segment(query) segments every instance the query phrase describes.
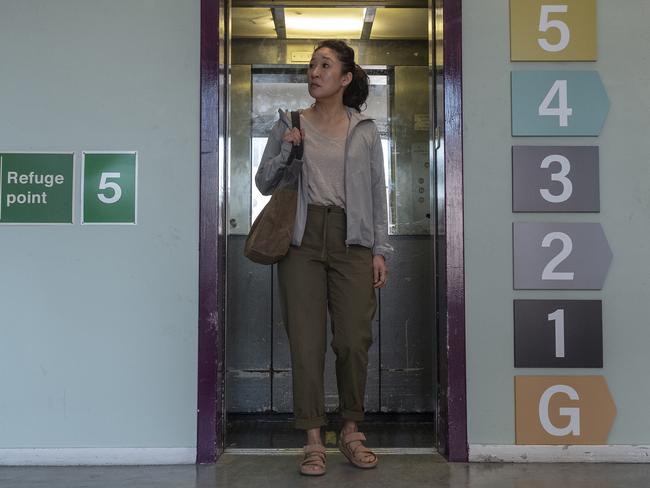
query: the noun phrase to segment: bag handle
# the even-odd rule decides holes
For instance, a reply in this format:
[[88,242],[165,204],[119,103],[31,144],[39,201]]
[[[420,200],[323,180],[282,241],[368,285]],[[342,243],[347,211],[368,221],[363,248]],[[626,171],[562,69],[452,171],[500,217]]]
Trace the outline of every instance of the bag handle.
[[[295,158],[302,159],[304,150],[302,139],[300,145],[292,145],[292,149],[287,164],[290,164]],[[298,111],[291,111],[291,118],[293,127],[300,130],[300,115]]]

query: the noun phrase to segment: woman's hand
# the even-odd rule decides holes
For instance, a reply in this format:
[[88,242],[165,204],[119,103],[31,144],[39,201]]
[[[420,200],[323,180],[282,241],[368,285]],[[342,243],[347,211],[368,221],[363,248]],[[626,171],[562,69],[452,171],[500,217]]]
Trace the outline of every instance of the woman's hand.
[[381,255],[373,255],[373,276],[374,280],[373,287],[376,288],[381,288],[386,284],[388,271],[386,266],[384,257]]
[[291,143],[294,145],[299,145],[304,137],[304,129],[299,130],[295,127],[286,131],[283,137],[283,141]]

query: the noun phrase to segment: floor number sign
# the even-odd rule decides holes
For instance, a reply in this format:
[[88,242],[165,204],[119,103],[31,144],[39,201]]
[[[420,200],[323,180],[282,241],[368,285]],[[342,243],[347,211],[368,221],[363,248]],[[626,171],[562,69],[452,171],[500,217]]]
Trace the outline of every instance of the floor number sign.
[[600,223],[561,223],[515,222],[513,226],[513,261],[514,289],[571,289],[598,290],[602,289],[612,258],[612,252]]
[[600,212],[599,175],[599,148],[595,146],[512,146],[512,193],[513,197],[512,208],[513,212]]
[[595,61],[597,57],[596,12],[596,0],[562,0],[558,1],[538,0],[511,0],[510,7],[511,61]]
[[[517,444],[605,444],[617,412],[604,376],[515,376],[515,423]],[[570,290],[602,290],[613,255],[601,224],[597,222],[513,222],[513,290]],[[600,136],[609,108],[609,100],[599,73],[592,70],[548,70],[529,69],[511,71],[511,128],[513,137]],[[603,300],[567,300],[554,294],[546,299],[515,299],[513,303],[514,345],[514,367],[519,368],[603,368]],[[540,145],[512,145],[512,212],[577,213],[600,213],[599,147],[594,145],[564,146]],[[597,60],[596,0],[591,0],[510,0],[510,61],[593,61]]]
[[136,199],[137,152],[114,153],[83,152],[82,224],[136,224]]
[[514,323],[515,367],[536,368],[568,367],[573,368],[603,368],[602,302],[598,300],[551,300],[514,300]]
[[616,407],[604,376],[515,376],[515,387],[516,444],[540,444],[545,445],[560,444],[565,445],[569,444],[600,445],[607,444],[607,439],[616,414]]
[[531,70],[529,71],[513,71],[511,75],[512,105],[512,136],[599,136],[609,108],[609,100],[597,71],[549,71]]

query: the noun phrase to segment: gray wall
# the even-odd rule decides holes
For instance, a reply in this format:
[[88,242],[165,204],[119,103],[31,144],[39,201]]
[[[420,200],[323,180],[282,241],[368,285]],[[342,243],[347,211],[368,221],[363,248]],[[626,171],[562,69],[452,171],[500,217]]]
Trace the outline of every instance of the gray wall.
[[0,151],[25,151],[139,150],[138,226],[0,226],[0,311],[0,448],[41,447],[195,447],[196,439],[199,106],[200,0],[0,0]]
[[[0,226],[0,268],[5,279],[0,280],[0,448],[42,447],[194,447],[196,436],[196,376],[200,2],[168,0],[56,0],[0,0],[0,151],[139,150],[138,226]],[[647,28],[650,7],[645,0],[599,3],[599,61],[595,63],[509,63],[508,2],[468,0],[463,3],[464,114],[469,442],[507,444],[514,443],[514,374],[605,374],[619,411],[608,441],[612,444],[648,443],[650,433],[644,407],[650,402],[645,370],[649,369],[647,307],[650,296],[650,170],[646,140],[650,127],[650,32]],[[514,220],[601,221],[615,254],[603,292],[516,292],[512,290],[511,225]],[[528,67],[554,69],[598,69],[612,103],[600,138],[511,138],[510,133],[509,71]],[[513,365],[512,299],[554,297],[603,299],[605,369],[601,370],[514,370]],[[601,213],[596,215],[513,215],[510,206],[510,148],[512,144],[599,144],[601,165]]]
[[[463,63],[466,271],[467,356],[469,442],[473,444],[513,444],[515,439],[514,400],[514,378],[515,374],[558,375],[604,374],[619,411],[608,440],[609,444],[647,444],[650,439],[650,424],[647,420],[647,406],[650,402],[647,372],[650,367],[648,313],[650,298],[650,171],[647,139],[650,132],[650,34],[646,20],[650,17],[650,4],[645,0],[618,2],[598,1],[598,62],[592,63],[509,63],[508,1],[466,0],[463,4]],[[513,221],[601,222],[615,256],[602,291],[514,292],[512,288],[512,263],[511,226]],[[510,134],[510,72],[515,69],[593,69],[599,72],[612,104],[601,136],[597,138],[512,138]],[[604,369],[513,369],[512,301],[516,298],[603,299]],[[594,144],[600,146],[601,214],[512,214],[511,209],[510,149],[513,144],[560,145]]]

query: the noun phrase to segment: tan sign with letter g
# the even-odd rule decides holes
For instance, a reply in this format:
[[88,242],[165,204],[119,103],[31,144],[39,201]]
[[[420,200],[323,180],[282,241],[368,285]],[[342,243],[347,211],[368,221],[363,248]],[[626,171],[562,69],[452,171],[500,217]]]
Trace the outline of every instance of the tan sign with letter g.
[[616,407],[603,376],[515,376],[516,444],[531,445],[551,445],[564,444],[601,445],[606,444],[611,427],[616,414]]

